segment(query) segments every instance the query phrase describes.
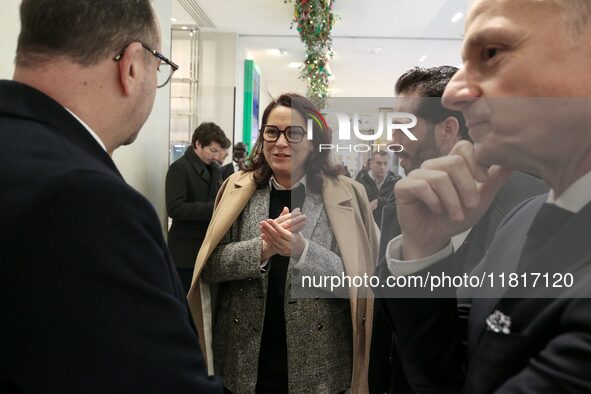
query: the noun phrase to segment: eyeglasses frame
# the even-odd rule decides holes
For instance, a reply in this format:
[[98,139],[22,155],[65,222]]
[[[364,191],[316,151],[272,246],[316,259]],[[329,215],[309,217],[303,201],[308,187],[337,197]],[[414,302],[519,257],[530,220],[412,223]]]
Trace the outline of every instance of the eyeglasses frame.
[[143,42],[139,41],[132,41],[126,45],[123,49],[114,56],[113,59],[116,62],[120,61],[124,53],[128,46],[135,42],[139,42],[142,46],[142,47],[148,51],[162,62],[166,63],[171,67],[171,71],[169,76],[165,82],[157,86],[157,88],[163,87],[172,79],[172,75],[179,69],[179,66],[161,53],[152,48]]
[[[283,130],[274,125],[270,125],[266,124],[261,127],[260,131],[262,139],[266,142],[272,143],[277,141],[280,137],[282,133],[285,137],[286,141],[290,143],[301,143],[306,135],[305,129],[301,126],[288,126],[284,129]],[[288,138],[286,132],[288,129],[293,127],[297,127],[303,130],[302,138],[298,141],[290,141],[290,138]],[[265,139],[265,135],[264,131],[266,127],[272,127],[276,128],[279,132],[277,138],[273,140],[269,140]]]

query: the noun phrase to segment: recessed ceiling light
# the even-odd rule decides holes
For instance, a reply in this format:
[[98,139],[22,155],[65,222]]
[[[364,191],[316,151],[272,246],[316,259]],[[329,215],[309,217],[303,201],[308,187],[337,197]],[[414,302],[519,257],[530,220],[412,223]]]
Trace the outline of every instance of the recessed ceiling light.
[[423,56],[420,57],[422,58],[419,58],[419,62],[423,62],[427,59],[427,55],[423,55]]
[[464,15],[462,12],[458,12],[452,17],[451,21],[452,23],[456,23],[462,19]]
[[290,62],[289,64],[288,62],[288,67],[293,69],[297,69],[303,66],[303,63],[301,62]]
[[176,21],[177,23],[178,19],[174,17],[171,17],[171,22],[175,23]]
[[277,56],[283,56],[287,54],[287,51],[284,49],[278,48],[280,49],[270,49],[269,51],[272,55]]
[[182,26],[181,29],[186,30],[189,28],[186,26]]

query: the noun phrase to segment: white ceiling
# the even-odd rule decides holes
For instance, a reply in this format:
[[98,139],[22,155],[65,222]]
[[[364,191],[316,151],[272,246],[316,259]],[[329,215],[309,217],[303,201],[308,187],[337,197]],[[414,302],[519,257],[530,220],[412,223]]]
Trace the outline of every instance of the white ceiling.
[[[331,83],[331,95],[338,97],[392,97],[394,80],[409,68],[416,65],[425,67],[445,64],[458,66],[461,62],[460,49],[464,18],[453,24],[452,17],[459,12],[465,14],[470,0],[336,0],[332,9],[339,17],[332,32],[335,55],[331,63],[334,79]],[[280,0],[194,0],[214,23],[216,31],[233,32],[239,34],[239,42],[256,62],[260,69],[270,94],[274,96],[285,91],[305,92],[305,84],[298,79],[299,71],[288,68],[287,63],[304,60],[305,50],[296,30],[289,27],[293,18],[293,3]],[[172,15],[177,18],[176,24],[190,24],[194,23],[184,9],[174,1]],[[284,49],[287,53],[282,56],[272,53],[271,49]]]

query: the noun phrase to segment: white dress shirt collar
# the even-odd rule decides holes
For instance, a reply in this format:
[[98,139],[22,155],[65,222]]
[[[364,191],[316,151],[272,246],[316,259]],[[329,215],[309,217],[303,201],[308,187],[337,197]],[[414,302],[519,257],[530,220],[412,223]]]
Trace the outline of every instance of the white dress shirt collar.
[[69,109],[65,107],[64,107],[73,117],[81,123],[90,134],[97,142],[102,148],[103,150],[107,151],[106,147],[102,141],[96,133],[83,121],[73,112]]
[[552,189],[549,193],[547,202],[557,205],[559,207],[574,213],[577,213],[591,201],[591,172],[589,172],[570,185],[557,199]]
[[269,183],[269,185],[274,187],[277,190],[291,190],[295,188],[301,184],[302,185],[306,188],[306,175],[304,175],[301,179],[294,184],[292,185],[291,189],[288,189],[281,185],[277,182],[274,176],[271,176]]
[[386,176],[380,181],[377,180],[372,171],[373,170],[369,170],[368,173],[369,177],[373,180],[379,190],[385,182]]

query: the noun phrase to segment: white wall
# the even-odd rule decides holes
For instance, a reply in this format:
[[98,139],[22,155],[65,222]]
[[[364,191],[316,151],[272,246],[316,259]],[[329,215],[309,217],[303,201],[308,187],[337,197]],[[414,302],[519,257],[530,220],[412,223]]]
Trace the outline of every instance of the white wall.
[[19,7],[22,0],[0,0],[0,53],[2,54],[0,60],[0,79],[11,79],[14,71],[14,60],[18,36],[20,29]]
[[233,33],[221,33],[202,31],[199,34],[199,77],[197,111],[197,119],[198,123],[210,121],[219,125],[231,141],[233,141],[234,91],[236,84],[236,47],[237,35]]
[[[119,148],[115,153],[113,158],[117,166],[128,183],[149,199],[154,206],[161,221],[163,230],[166,229],[167,221],[165,199],[165,178],[168,167],[169,146],[170,110],[170,83],[168,85],[158,90],[152,112],[135,142],[131,145]],[[171,0],[153,0],[153,4],[159,17],[162,33],[162,52],[166,55],[170,54],[170,28]]]

